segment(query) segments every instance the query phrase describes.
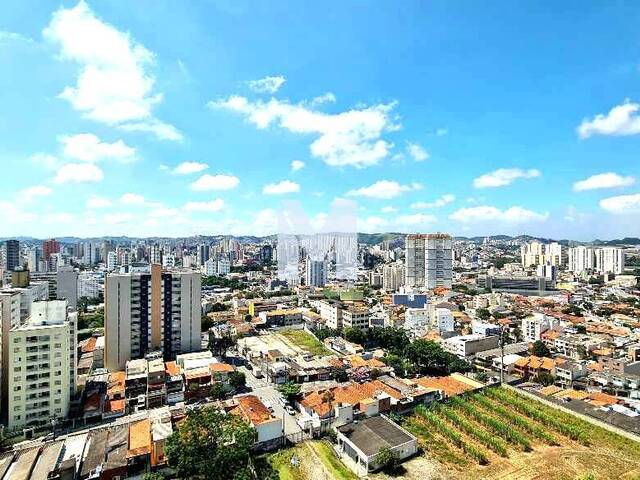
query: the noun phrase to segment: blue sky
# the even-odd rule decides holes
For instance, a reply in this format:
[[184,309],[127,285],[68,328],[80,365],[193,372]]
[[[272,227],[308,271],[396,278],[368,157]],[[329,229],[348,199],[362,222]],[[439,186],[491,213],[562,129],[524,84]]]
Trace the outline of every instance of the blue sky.
[[275,232],[275,217],[283,201],[298,200],[314,224],[321,224],[333,206],[356,202],[359,231],[447,231],[458,235],[526,233],[559,238],[590,239],[640,234],[639,140],[640,136],[640,6],[631,2],[381,2],[217,2],[143,1],[57,2],[18,0],[4,2],[0,22],[0,236],[121,235],[262,234]]

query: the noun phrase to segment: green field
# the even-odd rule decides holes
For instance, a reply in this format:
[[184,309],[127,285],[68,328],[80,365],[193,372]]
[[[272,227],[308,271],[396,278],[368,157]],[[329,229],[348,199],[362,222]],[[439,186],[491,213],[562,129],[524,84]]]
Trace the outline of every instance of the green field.
[[326,478],[326,474],[336,480],[357,480],[357,478],[337,457],[329,444],[323,441],[307,441],[290,448],[277,452],[269,456],[269,462],[279,476],[280,480],[314,480],[318,478]]
[[294,329],[287,329],[279,332],[282,335],[290,342],[296,346],[304,350],[310,354],[322,356],[332,354],[332,352],[325,347],[316,337],[304,330]]
[[407,463],[408,478],[420,478],[411,474],[412,464],[417,470],[426,459],[440,465],[442,471],[455,478],[474,478],[563,479],[572,480],[582,475],[591,474],[597,479],[640,478],[640,444],[588,423],[574,416],[549,407],[505,388],[486,389],[484,392],[456,397],[444,404],[436,404],[429,408],[418,407],[413,415],[405,420],[403,426],[417,437],[425,455]]

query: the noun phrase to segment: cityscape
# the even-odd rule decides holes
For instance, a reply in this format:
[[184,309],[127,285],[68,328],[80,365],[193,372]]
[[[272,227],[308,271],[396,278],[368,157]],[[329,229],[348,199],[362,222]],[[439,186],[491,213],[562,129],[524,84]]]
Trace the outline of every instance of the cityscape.
[[638,112],[637,5],[588,2],[462,4],[458,2],[228,2],[27,0],[8,2],[0,15],[0,132],[0,421],[0,480],[334,480],[447,479],[588,480],[640,478],[640,198],[637,192]]

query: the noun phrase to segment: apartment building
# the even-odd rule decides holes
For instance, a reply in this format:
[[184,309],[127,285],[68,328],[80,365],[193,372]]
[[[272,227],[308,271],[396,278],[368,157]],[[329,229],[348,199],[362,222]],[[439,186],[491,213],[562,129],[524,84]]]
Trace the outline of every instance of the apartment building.
[[405,278],[404,267],[400,264],[393,264],[391,265],[385,265],[382,269],[382,287],[388,292],[396,292],[400,287],[404,285]]
[[177,354],[199,350],[201,346],[200,334],[201,328],[201,273],[189,271],[163,271],[161,265],[153,264],[147,271],[139,271],[123,274],[110,274],[106,276],[105,285],[105,367],[111,371],[123,370],[127,361],[142,358],[149,352],[161,351],[165,359],[173,359]]
[[77,346],[76,324],[77,313],[67,313],[67,301],[54,300],[34,303],[31,315],[24,324],[12,328],[9,334],[9,357],[7,401],[7,424],[9,428],[47,423],[53,418],[63,419],[68,415],[71,393],[74,387],[76,374],[75,353]]
[[521,325],[521,329],[524,341],[530,342],[534,342],[541,339],[542,334],[556,326],[558,322],[553,318],[540,313],[535,313],[531,316],[523,319]]
[[623,273],[625,264],[624,249],[617,247],[599,247],[601,248],[582,246],[578,246],[569,249],[569,257],[568,270],[573,272],[579,274],[585,271],[595,271],[602,274],[607,273],[619,274]]
[[345,328],[350,328],[365,329],[369,328],[370,313],[368,307],[357,305],[348,305],[342,312],[342,326]]
[[409,234],[405,240],[405,285],[409,287],[425,287],[430,289],[438,287],[451,288],[452,282],[452,237],[447,234],[435,233],[437,234]]

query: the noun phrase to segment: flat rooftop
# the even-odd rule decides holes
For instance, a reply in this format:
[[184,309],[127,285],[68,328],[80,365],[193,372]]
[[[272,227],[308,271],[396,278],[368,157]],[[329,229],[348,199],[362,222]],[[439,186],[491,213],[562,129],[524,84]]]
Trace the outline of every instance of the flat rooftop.
[[339,427],[338,431],[348,438],[361,451],[368,457],[375,456],[383,447],[394,448],[415,439],[394,423],[382,416],[376,416]]

